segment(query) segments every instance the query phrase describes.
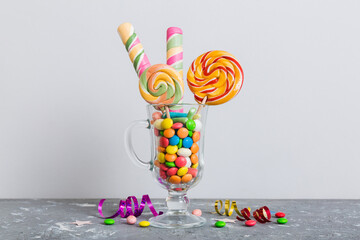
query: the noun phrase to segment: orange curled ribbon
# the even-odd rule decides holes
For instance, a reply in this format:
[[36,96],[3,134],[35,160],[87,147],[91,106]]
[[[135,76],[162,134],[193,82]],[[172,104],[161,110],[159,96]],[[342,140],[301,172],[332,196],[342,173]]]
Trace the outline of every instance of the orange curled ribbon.
[[[223,204],[222,200],[216,200],[215,203],[215,210],[219,215],[230,216],[232,215],[234,211],[238,214],[237,215],[246,219],[250,219],[250,213],[251,209],[249,208],[245,208],[239,211],[239,210],[237,206],[236,201],[232,201],[230,205],[230,200],[226,199],[228,200],[225,200],[224,209],[224,213],[219,212],[223,209]],[[219,202],[220,204],[220,210],[219,207]]]

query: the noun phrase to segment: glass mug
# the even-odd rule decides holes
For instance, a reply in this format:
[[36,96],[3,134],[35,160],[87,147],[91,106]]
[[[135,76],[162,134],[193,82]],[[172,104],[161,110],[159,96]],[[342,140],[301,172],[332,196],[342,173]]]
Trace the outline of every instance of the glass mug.
[[[168,191],[168,197],[166,198],[167,212],[150,219],[151,226],[165,228],[183,228],[198,227],[204,225],[207,221],[203,218],[189,213],[187,209],[190,202],[187,196],[187,191],[191,188],[197,185],[202,177],[204,168],[204,148],[205,126],[207,114],[207,106],[202,104],[179,104],[167,105],[171,109],[179,109],[174,112],[170,112],[171,120],[166,120],[166,112],[157,109],[164,109],[164,105],[147,105],[148,120],[140,120],[132,122],[125,131],[125,144],[126,150],[130,158],[136,163],[149,169],[157,183]],[[132,142],[132,131],[136,128],[146,128],[150,130],[150,137],[151,156],[150,161],[145,161],[139,158],[134,149]],[[200,106],[201,110],[199,114],[194,115]]]

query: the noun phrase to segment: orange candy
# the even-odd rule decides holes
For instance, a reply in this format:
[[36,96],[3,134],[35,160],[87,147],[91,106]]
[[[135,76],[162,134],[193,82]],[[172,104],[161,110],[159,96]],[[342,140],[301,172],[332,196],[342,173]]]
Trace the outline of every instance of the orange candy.
[[168,154],[168,152],[165,156],[166,161],[170,162],[174,162],[177,158],[177,155],[175,154]]
[[198,156],[196,154],[192,154],[190,158],[190,159],[193,165],[194,164],[198,163]]
[[192,175],[190,174],[186,174],[182,177],[181,181],[184,183],[190,182],[192,179]]
[[164,132],[163,133],[166,138],[170,138],[174,136],[175,134],[175,130],[171,128],[164,130]]
[[174,175],[169,178],[169,182],[173,184],[179,184],[181,182],[181,178],[179,176],[175,175]]
[[199,141],[200,137],[200,132],[196,131],[193,133],[192,139],[194,143],[195,142]]
[[159,160],[155,160],[154,163],[155,166],[160,167],[160,163]]
[[188,129],[184,128],[180,128],[177,132],[177,134],[181,139],[182,137],[182,139],[187,137],[188,135]]
[[193,143],[192,147],[190,149],[192,153],[197,153],[199,150],[199,145],[198,147],[197,143]]
[[165,152],[166,149],[163,147],[159,146],[158,148],[158,152]]

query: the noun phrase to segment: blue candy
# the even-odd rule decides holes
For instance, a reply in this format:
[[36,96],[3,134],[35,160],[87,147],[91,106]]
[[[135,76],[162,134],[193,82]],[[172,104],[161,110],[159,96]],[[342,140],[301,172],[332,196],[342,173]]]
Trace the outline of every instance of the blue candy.
[[[188,114],[187,113],[175,112],[170,112],[170,118],[182,118],[187,117]],[[163,112],[162,117],[162,118],[166,118],[167,117],[165,112],[164,114]]]
[[186,137],[185,139],[184,137],[182,144],[184,148],[191,148],[192,144],[193,146],[193,142],[192,138],[188,137]]
[[177,145],[179,143],[180,139],[177,135],[175,135],[169,139],[169,144],[175,146],[173,145]]

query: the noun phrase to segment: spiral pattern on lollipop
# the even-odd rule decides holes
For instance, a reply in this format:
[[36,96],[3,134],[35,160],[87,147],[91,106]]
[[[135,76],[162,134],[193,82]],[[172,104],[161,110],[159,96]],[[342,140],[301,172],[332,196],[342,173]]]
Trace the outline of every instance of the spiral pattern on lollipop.
[[225,51],[210,51],[203,54],[194,60],[187,74],[187,82],[190,89],[194,94],[195,100],[200,104],[206,96],[207,98],[206,105],[215,105],[222,104],[228,101],[238,94],[242,86],[244,78],[243,71],[239,63],[232,54]]
[[148,103],[153,104],[163,104],[165,105],[170,104],[174,104],[178,103],[181,99],[183,95],[184,91],[184,84],[182,79],[179,73],[172,67],[165,64],[156,64],[146,69],[143,73],[140,78],[139,87],[141,95]]

